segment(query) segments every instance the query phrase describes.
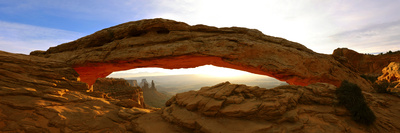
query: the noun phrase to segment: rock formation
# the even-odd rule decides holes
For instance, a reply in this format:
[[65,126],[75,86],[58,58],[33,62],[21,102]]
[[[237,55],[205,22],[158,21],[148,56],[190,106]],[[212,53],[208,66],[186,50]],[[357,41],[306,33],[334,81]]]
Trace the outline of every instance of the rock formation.
[[167,107],[157,111],[135,107],[131,108],[120,107],[102,98],[94,97],[87,95],[94,92],[85,92],[89,89],[86,83],[80,82],[77,73],[63,61],[39,57],[8,53],[0,51],[0,111],[0,132],[63,132],[67,133],[74,132],[140,132],[153,133],[162,132],[166,133],[187,132],[323,132],[400,132],[400,105],[400,99],[394,95],[364,92],[367,102],[377,117],[376,122],[369,127],[358,124],[351,120],[350,113],[343,107],[337,105],[337,99],[334,92],[337,87],[324,83],[311,84],[306,87],[290,85],[267,89],[227,83],[223,83],[210,87],[205,87],[198,91],[192,91],[178,94],[167,102]]
[[107,98],[116,99],[118,100],[117,105],[119,105],[130,108],[134,107],[145,108],[146,106],[144,102],[143,93],[142,89],[138,87],[134,87],[125,80],[124,79],[106,78],[98,78],[93,86],[93,93],[101,94],[102,99],[103,98]]
[[387,90],[390,92],[394,92],[395,93],[400,94],[400,63],[398,62],[393,62],[388,65],[388,66],[381,70],[383,74],[379,77],[378,76],[378,81],[386,81],[390,84],[393,84],[391,85],[393,86],[389,85]]
[[111,73],[117,71],[145,67],[158,67],[170,69],[179,68],[190,68],[210,64],[217,66],[231,68],[269,76],[296,85],[306,85],[318,82],[324,82],[333,84],[339,86],[343,79],[358,84],[364,91],[371,91],[372,87],[368,83],[358,75],[334,59],[332,56],[316,53],[300,44],[280,38],[264,35],[259,30],[235,27],[227,28],[219,28],[202,25],[191,26],[185,23],[163,19],[148,19],[132,22],[130,22],[104,29],[95,33],[71,42],[52,47],[44,52],[31,52],[32,55],[55,59],[64,60],[77,71],[80,75],[81,80],[91,85],[100,77],[105,77]]
[[[370,84],[348,68],[349,64],[337,61],[332,56],[316,53],[297,43],[291,42],[284,39],[264,35],[256,30],[235,27],[231,28],[218,28],[201,25],[191,26],[184,23],[162,19],[153,19],[127,23],[102,30],[93,34],[69,43],[63,44],[45,51],[33,51],[32,56],[0,52],[0,132],[61,132],[65,133],[80,132],[138,132],[155,133],[162,132],[166,133],[187,132],[287,132],[400,132],[400,98],[389,94],[371,92]],[[288,85],[269,89],[233,84],[226,82],[210,87],[204,87],[197,91],[191,91],[178,94],[168,101],[165,108],[160,109],[128,108],[118,106],[105,98],[92,96],[98,88],[92,85],[98,77],[104,77],[114,71],[143,67],[184,68],[199,66],[209,64],[243,70],[259,74],[268,75],[295,85]],[[347,80],[358,84],[363,90],[366,101],[377,118],[375,122],[369,126],[357,124],[351,118],[349,111],[337,104],[336,88],[342,80]],[[122,97],[128,96],[124,93]]]
[[388,66],[382,69],[382,73],[383,73],[379,78],[378,76],[378,80],[385,80],[389,82],[391,82],[400,81],[400,62],[391,62]]
[[142,88],[148,89],[149,87],[149,85],[146,79],[142,79],[141,83],[138,85]]
[[39,57],[7,53],[0,50],[0,132],[36,132],[40,133],[53,132],[63,132],[67,133],[74,132],[126,132],[130,127],[130,120],[137,117],[142,114],[152,110],[138,111],[134,108],[130,109],[120,107],[113,104],[102,98],[93,97],[86,95],[89,86],[83,82],[79,82],[78,73],[71,67],[63,61]]
[[[232,84],[226,82],[210,87],[204,87],[197,91],[191,91],[177,94],[166,103],[167,107],[160,112],[145,115],[132,121],[134,131],[149,132],[157,132],[156,130],[145,126],[150,123],[157,123],[163,127],[163,132],[194,132],[217,133],[221,132],[238,133],[284,132],[395,132],[400,130],[399,120],[400,116],[400,108],[396,102],[400,102],[399,98],[385,94],[377,94],[365,93],[369,105],[376,115],[377,119],[373,126],[368,127],[358,124],[351,120],[351,115],[345,108],[339,105],[335,93],[336,87],[332,85],[324,83],[318,83],[303,87],[291,85],[282,86],[271,89],[267,89],[242,85]],[[181,128],[176,129],[176,125]],[[165,119],[159,119],[160,116]]]
[[142,91],[143,89],[144,100],[145,104],[150,106],[153,107],[159,108],[164,107],[166,101],[170,99],[171,96],[168,96],[165,94],[158,92],[155,86],[155,84],[153,80],[152,80],[150,88],[146,79],[142,79],[141,86],[143,86]]
[[152,79],[151,86],[149,89],[153,89],[156,90],[155,85],[153,80]]
[[353,68],[361,74],[369,75],[378,76],[382,75],[381,70],[392,62],[400,62],[400,54],[393,54],[373,55],[361,54],[353,50],[346,48],[337,48],[339,49],[335,49],[332,55],[337,59],[340,61],[345,64],[350,64],[349,68]]

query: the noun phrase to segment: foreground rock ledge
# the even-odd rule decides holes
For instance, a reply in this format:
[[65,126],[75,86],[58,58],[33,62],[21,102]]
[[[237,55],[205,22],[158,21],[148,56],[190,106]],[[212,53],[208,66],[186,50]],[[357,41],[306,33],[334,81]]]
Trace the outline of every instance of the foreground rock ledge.
[[179,68],[190,68],[210,64],[218,66],[236,69],[273,77],[291,84],[304,86],[313,83],[320,82],[324,82],[339,86],[342,80],[347,80],[357,84],[365,91],[370,91],[371,87],[367,82],[352,71],[335,60],[332,56],[316,53],[300,44],[280,38],[264,35],[259,30],[234,27],[228,28],[219,28],[202,25],[191,26],[185,23],[163,19],[149,19],[126,23],[105,29],[72,42],[67,43],[51,48],[44,52],[36,51],[32,52],[31,55],[63,60],[69,63],[80,75],[81,80],[91,85],[100,77],[105,77],[114,71],[118,71],[136,68],[147,67],[158,67],[170,69]]
[[334,94],[336,87],[325,83],[312,84],[304,87],[292,85],[282,86],[271,89],[267,89],[227,83],[223,83],[210,87],[205,87],[198,91],[192,91],[178,94],[167,103],[168,106],[158,111],[140,108],[124,108],[116,105],[102,98],[91,97],[85,90],[88,84],[78,81],[78,74],[63,61],[39,57],[8,53],[0,51],[0,132],[61,132],[65,133],[88,132],[144,132],[148,133],[219,132],[330,132],[400,132],[400,99],[394,95],[363,92],[368,104],[376,115],[377,119],[375,123],[369,127],[357,124],[351,118],[348,111],[342,107],[336,106],[337,100]]
[[[157,123],[163,127],[167,125],[164,121],[171,123],[169,129],[162,132],[172,132],[176,131],[183,132],[225,133],[253,133],[276,132],[394,132],[400,131],[399,119],[400,107],[398,105],[399,98],[390,95],[365,93],[368,104],[377,116],[377,119],[374,124],[368,127],[358,124],[353,121],[349,112],[343,107],[338,105],[338,101],[335,94],[336,87],[330,84],[322,83],[316,83],[305,87],[301,86],[289,85],[268,89],[243,85],[233,84],[226,82],[214,86],[201,88],[199,91],[191,91],[177,94],[166,103],[167,107],[163,108],[161,114],[154,113],[145,115],[132,121],[136,131],[145,132],[157,132],[157,129],[151,128],[145,125],[152,123]],[[178,130],[175,126],[181,127]],[[161,115],[163,119],[158,119]]]

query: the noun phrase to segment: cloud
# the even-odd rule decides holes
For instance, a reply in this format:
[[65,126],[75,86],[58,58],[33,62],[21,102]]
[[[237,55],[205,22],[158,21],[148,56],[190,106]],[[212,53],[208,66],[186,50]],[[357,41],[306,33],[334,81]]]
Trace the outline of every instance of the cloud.
[[400,20],[397,21],[367,26],[356,30],[346,31],[330,36],[339,43],[345,44],[343,46],[363,51],[366,53],[385,52],[391,50],[393,51],[400,50]]
[[[75,0],[63,1],[41,0],[32,1],[28,0],[21,0],[17,2],[13,1],[0,1],[0,10],[0,20],[19,23],[21,24],[36,25],[36,27],[48,27],[51,29],[63,29],[62,32],[75,31],[86,34],[90,34],[98,30],[129,21],[152,18],[163,18],[172,19],[185,22],[192,25],[197,24],[202,24],[220,27],[226,27],[237,26],[258,29],[265,34],[285,38],[292,41],[298,42],[317,52],[326,53],[331,53],[336,47],[348,47],[356,50],[360,52],[368,52],[377,47],[382,46],[382,49],[398,47],[396,39],[398,35],[395,33],[396,25],[381,31],[378,27],[373,31],[360,31],[367,28],[373,29],[374,25],[386,24],[400,20],[398,13],[400,9],[400,1],[386,0],[377,1],[375,0],[344,0],[340,1],[336,0],[304,0],[300,1],[284,0],[208,0],[194,1],[196,0],[116,0],[112,1],[104,0]],[[15,39],[15,44],[23,43],[17,41],[28,41],[20,39],[30,38],[32,44],[39,45],[38,41],[50,42],[52,43],[45,43],[46,47],[55,42],[54,46],[64,41],[78,39],[73,37],[65,38],[59,36],[43,35],[48,37],[37,36],[36,42],[31,39],[35,38],[27,32],[24,33],[20,31],[16,36],[10,34],[5,38],[15,38],[5,40],[0,38],[2,43],[1,47]],[[382,42],[380,46],[372,46],[373,42]],[[6,32],[1,31],[0,36],[5,36]],[[359,37],[359,39],[351,40],[354,37]],[[51,41],[44,41],[49,38]],[[365,43],[364,48],[361,43]]]
[[46,50],[50,47],[54,46],[77,39],[83,36],[83,34],[76,32],[67,31],[63,30],[48,28],[41,27],[22,24],[0,21],[0,36],[0,50],[16,53],[20,53],[27,54],[34,50]]
[[[267,1],[251,0],[242,1],[236,0],[204,0],[200,1],[180,0],[166,1],[160,0],[156,6],[158,10],[154,11],[151,17],[160,17],[173,19],[186,22],[190,24],[203,24],[221,27],[237,26],[258,29],[265,34],[285,38],[289,40],[301,43],[314,51],[329,54],[336,48],[343,46],[355,46],[357,42],[348,42],[352,44],[343,44],[344,40],[337,40],[342,38],[332,38],[332,35],[339,34],[351,30],[355,30],[382,23],[392,22],[400,18],[398,14],[400,7],[400,1],[386,0],[380,1],[368,0],[360,1],[352,0],[348,1],[326,0],[322,1],[318,0],[290,1],[291,0],[271,0]],[[360,51],[368,52],[369,50],[364,47],[355,47]],[[391,38],[382,38],[381,42],[391,42],[394,40],[382,40]],[[386,36],[395,36],[388,32],[382,32],[382,34],[389,34]]]

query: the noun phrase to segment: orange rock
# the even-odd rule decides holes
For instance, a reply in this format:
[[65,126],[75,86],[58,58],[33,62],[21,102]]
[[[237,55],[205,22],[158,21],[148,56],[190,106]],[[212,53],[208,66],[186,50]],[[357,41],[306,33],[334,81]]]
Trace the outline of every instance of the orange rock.
[[166,107],[160,110],[155,109],[131,108],[120,107],[105,99],[89,96],[87,84],[78,81],[78,74],[65,61],[18,54],[13,54],[0,51],[0,132],[140,132],[154,133],[163,132],[167,133],[184,132],[226,132],[235,133],[258,132],[394,132],[400,132],[400,105],[400,98],[389,94],[363,92],[367,103],[373,111],[377,118],[374,124],[369,127],[358,124],[351,120],[350,113],[343,107],[337,105],[337,99],[335,94],[336,86],[325,83],[316,83],[305,86],[288,85],[269,89],[233,84],[228,82],[209,87],[204,87],[198,91],[193,91],[177,94],[166,103]]
[[[233,84],[226,82],[210,87],[204,87],[198,91],[194,91],[179,93],[168,101],[167,107],[163,108],[161,115],[165,121],[193,130],[192,132],[206,132],[215,133],[219,132],[240,133],[267,132],[275,132],[279,131],[292,132],[345,132],[349,131],[356,132],[395,132],[400,130],[399,125],[395,122],[399,122],[400,115],[393,112],[400,112],[400,107],[396,106],[400,99],[394,96],[383,94],[375,94],[365,93],[367,101],[376,115],[377,119],[373,126],[368,127],[357,124],[351,120],[351,115],[343,106],[338,106],[338,100],[335,95],[336,87],[330,84],[322,83],[316,83],[304,87],[291,85],[281,86],[270,89]],[[230,99],[242,98],[242,102],[228,102]],[[152,122],[148,121],[138,125],[145,125]],[[144,129],[143,133],[152,129]]]
[[391,54],[377,55],[372,55],[362,54],[350,49],[346,48],[337,48],[339,49],[335,49],[332,55],[335,57],[345,57],[345,60],[340,61],[343,63],[347,63],[351,65],[349,67],[353,68],[361,74],[365,74],[369,75],[378,76],[382,74],[382,69],[387,66],[392,62],[400,62],[400,54],[398,53]]
[[381,70],[383,74],[379,77],[378,76],[378,81],[386,81],[393,85],[394,86],[389,85],[389,88],[386,89],[389,91],[395,93],[398,95],[400,94],[400,63],[396,62],[391,62],[388,66]]
[[170,69],[179,68],[190,68],[210,64],[217,66],[231,68],[273,77],[290,84],[306,86],[312,83],[321,82],[329,83],[339,86],[344,79],[357,84],[365,91],[371,91],[372,87],[368,83],[358,75],[334,59],[332,56],[316,53],[302,45],[298,43],[281,38],[264,35],[259,30],[235,27],[227,28],[219,28],[202,25],[191,26],[184,23],[171,20],[161,19],[148,19],[133,22],[129,22],[102,30],[95,33],[72,42],[49,48],[46,52],[32,52],[33,55],[63,60],[69,63],[80,75],[81,80],[91,85],[94,83],[97,78],[104,77],[115,71],[125,70],[144,67],[157,67]]
[[[15,54],[0,51],[0,132],[126,132],[125,125],[130,125],[129,121],[123,120],[128,118],[139,117],[135,113],[127,113],[120,115],[120,107],[113,104],[101,98],[92,97],[87,95],[88,86],[86,83],[78,81],[78,73],[71,67],[63,61],[34,56]],[[131,112],[138,112],[133,109]]]
[[378,80],[385,80],[389,82],[391,82],[400,81],[400,63],[398,62],[391,62],[388,66],[382,69],[382,73],[383,73],[379,78],[378,76]]
[[129,84],[125,79],[107,78],[98,78],[93,86],[93,92],[100,92],[105,94],[102,94],[113,99],[116,99],[121,100],[116,104],[121,106],[130,108],[134,107],[145,108],[146,106],[144,102],[143,91],[140,87],[134,87]]

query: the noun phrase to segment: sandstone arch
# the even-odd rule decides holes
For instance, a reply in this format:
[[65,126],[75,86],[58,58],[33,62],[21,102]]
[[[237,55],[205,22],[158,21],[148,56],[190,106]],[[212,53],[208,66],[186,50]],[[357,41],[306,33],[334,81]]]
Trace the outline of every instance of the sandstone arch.
[[317,82],[324,82],[339,86],[342,80],[347,80],[356,83],[364,89],[370,91],[371,87],[367,82],[352,71],[335,60],[332,56],[323,54],[316,53],[300,44],[280,38],[264,35],[259,30],[234,27],[228,28],[219,28],[202,25],[191,26],[184,23],[171,20],[161,19],[150,19],[126,23],[105,29],[71,42],[52,47],[45,52],[35,51],[30,54],[33,55],[64,60],[69,64],[80,74],[81,80],[91,85],[97,78],[106,76],[114,71],[124,70],[143,67],[158,67],[171,69],[176,68],[187,68],[210,64],[217,66],[226,67],[274,77],[290,84],[301,85],[306,85]]

